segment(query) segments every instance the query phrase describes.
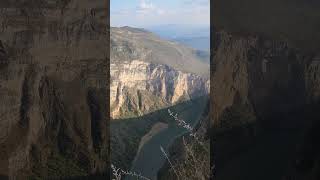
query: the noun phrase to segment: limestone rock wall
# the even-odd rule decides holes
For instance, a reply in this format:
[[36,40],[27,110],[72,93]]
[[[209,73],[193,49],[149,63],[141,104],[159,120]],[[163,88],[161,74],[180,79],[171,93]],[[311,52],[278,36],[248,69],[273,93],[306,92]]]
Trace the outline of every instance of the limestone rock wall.
[[107,81],[107,62],[106,62],[108,42],[106,31],[106,8],[103,1],[72,0],[68,1],[53,1],[49,0],[31,1],[1,1],[0,6],[0,95],[1,99],[0,110],[1,115],[0,122],[0,176],[6,176],[12,179],[24,179],[28,177],[47,178],[64,178],[74,176],[85,176],[106,171],[108,160],[108,139],[106,110],[107,94],[106,87]]
[[110,101],[112,109],[111,116],[114,118],[125,115],[126,111],[122,107],[131,107],[133,111],[137,112],[137,115],[145,114],[153,110],[167,106],[186,100],[208,94],[209,92],[209,81],[208,79],[195,74],[179,71],[166,65],[157,64],[136,60],[131,61],[124,61],[123,63],[111,64],[111,89],[110,93],[111,101]]

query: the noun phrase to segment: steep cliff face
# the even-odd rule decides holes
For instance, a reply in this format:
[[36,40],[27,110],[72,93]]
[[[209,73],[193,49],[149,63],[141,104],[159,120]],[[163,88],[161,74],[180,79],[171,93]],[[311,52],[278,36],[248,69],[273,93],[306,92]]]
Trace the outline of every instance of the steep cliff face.
[[[114,118],[142,115],[155,110],[175,104],[182,101],[208,94],[209,90],[209,83],[208,72],[209,64],[205,64],[193,53],[192,49],[170,42],[165,41],[158,38],[154,35],[141,29],[135,29],[127,27],[112,29],[111,34],[111,89],[110,93],[111,101],[111,116]],[[186,65],[192,63],[191,68]]]
[[224,110],[229,107],[236,104],[246,105],[252,108],[254,114],[261,118],[266,117],[273,113],[289,111],[295,107],[304,105],[318,99],[318,68],[319,64],[317,58],[311,54],[302,53],[295,48],[290,47],[286,41],[268,39],[262,36],[246,36],[248,37],[233,35],[222,32],[217,34],[217,42],[215,60],[216,71],[214,72],[212,80],[213,85],[212,90],[214,105],[214,124],[219,125],[219,118]]
[[198,97],[202,95],[208,94],[208,81],[207,79],[197,75],[189,73],[185,73],[176,70],[165,65],[147,63],[142,61],[133,61],[131,62],[126,62],[116,65],[111,63],[111,76],[112,78],[110,95],[111,97],[112,116],[113,118],[125,115],[131,112],[137,115],[141,115],[154,110],[174,104],[180,101]]
[[[317,15],[315,8],[320,4],[315,2],[293,1],[257,1],[246,0],[241,3],[242,8],[238,8],[240,4],[233,0],[218,1],[214,4],[214,23],[217,31],[214,36],[214,70],[211,75],[212,111],[213,132],[211,138],[214,138],[214,158],[216,179],[271,179],[316,179],[320,176],[315,172],[319,169],[318,151],[319,147],[315,139],[319,137],[319,125],[318,120],[319,114],[316,110],[319,106],[319,73],[318,42],[319,34],[316,29],[320,29],[315,18]],[[261,173],[264,169],[269,169],[268,175]],[[305,26],[297,27],[298,22],[305,23]],[[241,167],[241,163],[246,163],[246,168]],[[233,176],[228,172],[234,171]],[[306,14],[302,18],[301,14]]]
[[103,10],[98,2],[90,3],[86,1],[69,1],[61,4],[50,1],[17,1],[13,3],[9,1],[1,4],[0,62],[0,88],[1,100],[0,111],[1,115],[0,126],[0,176],[5,176],[11,179],[43,178],[68,178],[78,176],[87,176],[91,174],[101,173],[106,171],[108,160],[108,139],[106,109],[107,94],[106,87],[106,51],[107,43]]
[[[212,21],[215,27],[214,45],[215,51],[213,60],[215,67],[212,73],[212,109],[213,134],[215,151],[214,156],[216,179],[319,179],[319,144],[316,140],[319,136],[319,112],[314,109],[319,109],[319,25],[318,21],[320,2],[314,1],[293,0],[295,1],[279,0],[260,1],[250,0],[239,1],[233,0],[215,0],[214,4]],[[244,162],[247,167],[242,167]],[[267,168],[269,173],[264,173]]]

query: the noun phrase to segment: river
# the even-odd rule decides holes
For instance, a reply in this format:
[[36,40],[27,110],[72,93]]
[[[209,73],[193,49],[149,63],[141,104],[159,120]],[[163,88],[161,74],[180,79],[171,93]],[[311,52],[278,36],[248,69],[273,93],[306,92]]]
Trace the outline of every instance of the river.
[[[135,160],[132,165],[131,170],[133,172],[135,172],[153,180],[157,180],[157,174],[160,169],[165,163],[166,159],[163,153],[160,149],[160,145],[164,148],[167,153],[170,146],[174,141],[174,140],[187,132],[187,130],[181,127],[180,128],[176,122],[174,122],[174,117],[170,117],[168,112],[168,118],[172,119],[173,123],[169,123],[168,128],[162,130],[156,134],[144,144],[139,152],[136,156]],[[182,110],[177,111],[173,111],[174,114],[178,112],[178,118],[183,119],[191,125],[195,126],[199,120],[205,108],[206,103],[202,102],[196,102],[192,105],[187,107]],[[136,178],[132,177],[126,177],[125,180],[136,180]]]

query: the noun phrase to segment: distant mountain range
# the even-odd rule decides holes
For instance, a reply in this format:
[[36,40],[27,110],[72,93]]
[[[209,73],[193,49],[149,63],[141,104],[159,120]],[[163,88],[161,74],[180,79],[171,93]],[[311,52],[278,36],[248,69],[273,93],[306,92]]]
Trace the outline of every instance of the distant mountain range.
[[150,62],[160,64],[164,64],[172,67],[176,69],[184,72],[195,73],[195,74],[208,76],[209,72],[209,54],[184,45],[176,42],[170,41],[160,37],[156,34],[144,29],[125,26],[120,28],[114,27],[111,28],[111,62],[128,61],[137,60]]
[[146,29],[155,33],[161,37],[165,39],[178,42],[196,49],[199,50],[209,51],[210,47],[210,26],[208,25],[209,26],[201,25],[203,26],[185,25],[170,24],[166,25],[163,25],[148,27]]

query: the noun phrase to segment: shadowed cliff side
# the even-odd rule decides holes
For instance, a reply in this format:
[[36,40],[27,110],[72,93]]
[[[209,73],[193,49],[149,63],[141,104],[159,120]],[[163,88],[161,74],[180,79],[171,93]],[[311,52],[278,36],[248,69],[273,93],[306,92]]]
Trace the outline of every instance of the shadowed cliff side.
[[158,173],[158,180],[175,179],[186,179],[190,180],[207,179],[211,178],[210,153],[210,132],[209,134],[210,120],[209,116],[210,104],[207,100],[205,108],[198,123],[195,127],[192,133],[196,134],[198,139],[196,139],[189,134],[191,133],[187,133],[181,137],[177,138],[174,142],[170,147],[168,151],[170,162],[172,163],[172,167],[167,160],[166,162]]
[[[156,142],[157,147],[152,147],[160,151],[159,145],[163,145],[165,149],[167,144],[171,144],[174,139],[178,136],[184,132],[184,129],[178,127],[177,122],[169,115],[168,110],[169,109],[174,112],[178,113],[180,118],[185,118],[185,121],[191,124],[197,124],[198,121],[197,116],[202,114],[207,97],[203,96],[198,98],[179,103],[179,104],[155,111],[146,115],[134,118],[124,119],[119,120],[111,122],[111,127],[112,131],[111,138],[111,159],[113,164],[117,167],[127,170],[131,169],[133,162],[138,151],[140,141],[143,136],[146,135],[155,124],[161,122],[169,125],[166,133],[162,133],[162,135],[159,142]],[[153,156],[157,155],[157,157],[153,157],[153,159],[161,159],[162,162],[164,158],[161,153],[155,152],[153,154],[149,154],[149,156]],[[143,164],[139,164],[140,167],[145,166],[150,166],[154,165],[157,166],[162,165],[160,161],[153,164],[149,164],[146,162]],[[142,170],[137,169],[138,173]],[[160,135],[159,133],[154,136]]]
[[[320,75],[319,68],[319,24],[317,20],[319,16],[318,11],[320,4],[315,1],[264,1],[260,0],[256,1],[247,0],[239,2],[233,0],[213,1],[213,23],[215,27],[214,38],[214,54],[213,61],[215,70],[211,75],[211,81],[213,129],[212,137],[214,144],[215,179],[285,179],[290,177],[300,179],[318,179],[318,153],[310,153],[308,157],[307,152],[316,152],[317,146],[314,140],[318,136],[316,129],[320,128],[317,122],[318,112],[309,110],[318,107],[319,93],[319,79]],[[304,168],[308,170],[300,170]]]
[[0,3],[0,89],[1,102],[0,107],[0,177],[4,176],[10,179],[62,179],[104,174],[107,176],[109,157],[107,104],[109,94],[106,87],[107,81],[107,56],[108,42],[106,28],[106,4],[102,1],[71,0],[65,1],[57,1],[45,0],[29,1],[21,0],[17,1],[5,0]]

